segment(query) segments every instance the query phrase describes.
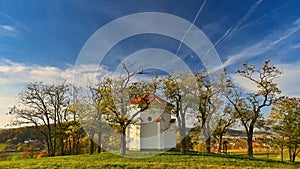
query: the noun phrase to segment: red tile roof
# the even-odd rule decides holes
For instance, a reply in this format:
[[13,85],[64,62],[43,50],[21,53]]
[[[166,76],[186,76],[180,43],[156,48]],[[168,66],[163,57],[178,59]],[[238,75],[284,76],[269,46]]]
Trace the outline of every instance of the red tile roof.
[[131,99],[131,104],[137,104],[142,102],[142,103],[144,102],[150,104],[148,103],[155,104],[164,104],[168,103],[168,102],[161,98],[153,94],[150,94],[147,93],[143,94],[143,95],[136,98],[132,100]]
[[161,122],[159,121],[163,120],[163,118],[161,116],[157,118],[156,121],[157,122]]
[[176,119],[172,119],[168,122],[171,123],[175,123]]

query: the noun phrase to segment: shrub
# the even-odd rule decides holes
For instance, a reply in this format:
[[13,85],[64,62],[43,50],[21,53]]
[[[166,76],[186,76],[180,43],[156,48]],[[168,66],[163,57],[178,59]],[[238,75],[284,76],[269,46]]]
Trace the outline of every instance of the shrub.
[[41,158],[49,156],[48,155],[46,151],[41,151],[40,153],[36,155],[36,158]]
[[35,154],[34,155],[35,149],[36,148],[32,145],[28,146],[30,147],[25,148],[25,149],[21,154],[21,158],[33,158]]

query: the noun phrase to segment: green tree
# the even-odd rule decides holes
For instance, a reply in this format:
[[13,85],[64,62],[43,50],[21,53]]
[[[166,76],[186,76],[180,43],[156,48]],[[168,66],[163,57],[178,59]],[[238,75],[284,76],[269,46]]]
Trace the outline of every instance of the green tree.
[[215,117],[217,117],[218,112],[224,103],[224,101],[222,98],[224,94],[225,88],[225,87],[224,83],[226,75],[226,71],[219,73],[213,73],[209,74],[205,72],[199,72],[195,74],[197,87],[197,119],[200,124],[204,138],[206,139],[206,151],[210,153],[211,145],[211,140],[212,128],[214,128],[215,127],[211,125],[218,122]]
[[69,120],[68,108],[69,108],[71,100],[69,95],[68,94],[68,93],[70,89],[70,85],[65,83],[48,85],[48,92],[47,94],[49,98],[49,102],[48,105],[53,115],[52,120],[53,118],[54,134],[54,148],[56,148],[56,143],[59,148],[60,152],[60,156],[65,154],[65,142],[64,142],[66,138],[65,131],[66,129],[64,123]]
[[[89,98],[90,101],[89,105],[91,105],[93,110],[93,111],[89,113],[90,119],[88,123],[85,123],[85,126],[89,128],[90,133],[90,151],[89,149],[90,154],[93,154],[94,150],[94,140],[95,133],[97,136],[97,152],[100,153],[102,149],[102,134],[104,130],[106,125],[104,122],[103,116],[104,116],[103,112],[103,108],[106,106],[101,105],[102,101],[102,95],[100,95],[100,88],[97,87],[97,83],[95,86],[90,86],[88,87],[90,92]],[[99,84],[100,86],[102,85],[100,84]]]
[[222,113],[221,112],[220,117],[218,121],[218,125],[216,129],[214,130],[213,134],[217,139],[219,144],[218,148],[218,152],[219,154],[221,153],[223,138],[223,136],[230,128],[236,121],[237,117],[237,115],[232,106],[228,105],[224,108],[224,109]]
[[[130,124],[134,124],[134,120],[137,115],[149,108],[150,103],[147,97],[141,97],[141,96],[155,93],[156,89],[156,83],[155,81],[148,83],[144,81],[138,80],[134,80],[134,76],[135,77],[140,74],[144,74],[144,71],[135,72],[131,72],[127,69],[126,65],[122,65],[126,73],[114,78],[110,78],[108,77],[99,82],[97,89],[98,94],[101,98],[97,103],[97,107],[99,107],[104,116],[105,121],[112,126],[115,131],[120,134],[121,140],[120,151],[120,155],[122,156],[126,155],[126,129]],[[131,101],[139,96],[142,100],[138,103],[137,107],[130,107],[129,105]]]
[[85,134],[81,125],[76,119],[76,121],[72,120],[73,121],[68,121],[64,123],[64,131],[66,146],[65,148],[69,150],[69,154],[75,155],[79,153],[80,151],[79,152],[80,139],[84,137]]
[[259,127],[263,119],[261,111],[264,107],[271,106],[276,97],[276,95],[280,93],[280,91],[277,85],[273,80],[277,78],[281,75],[281,71],[279,71],[276,67],[269,64],[270,60],[264,62],[262,67],[257,69],[255,65],[248,65],[247,62],[243,64],[243,69],[237,71],[238,74],[246,80],[249,80],[249,83],[254,83],[258,90],[252,91],[247,91],[242,89],[238,87],[230,80],[227,81],[228,83],[229,92],[226,96],[229,101],[234,107],[238,115],[238,117],[245,129],[247,134],[247,140],[248,148],[247,153],[249,157],[253,158],[253,149],[252,145],[253,139],[253,132],[255,127]]
[[191,103],[193,103],[193,98],[190,99],[190,102],[187,102],[187,98],[189,94],[193,93],[194,90],[195,92],[195,88],[191,88],[191,84],[195,84],[195,81],[192,80],[191,76],[194,76],[190,74],[172,74],[162,79],[163,85],[163,91],[168,100],[174,105],[173,111],[175,116],[176,116],[181,146],[181,154],[185,154],[186,146],[186,116],[187,112],[191,107]]
[[296,157],[300,150],[300,99],[298,98],[280,97],[275,103],[273,107],[270,115],[270,119],[268,120],[269,128],[277,134],[277,138],[276,140],[281,149],[281,150],[282,162],[283,160],[283,149],[285,145],[288,148],[289,152],[289,157],[291,162],[295,162]]
[[66,136],[66,140],[70,154],[78,154],[79,152],[80,139],[84,137],[85,134],[81,125],[78,119],[79,113],[81,110],[80,108],[84,99],[84,98],[80,93],[82,89],[73,85],[69,87],[71,87],[72,91],[70,95],[72,99],[71,100],[70,104],[67,111],[70,117],[70,121],[65,122],[64,127],[65,125],[64,133]]

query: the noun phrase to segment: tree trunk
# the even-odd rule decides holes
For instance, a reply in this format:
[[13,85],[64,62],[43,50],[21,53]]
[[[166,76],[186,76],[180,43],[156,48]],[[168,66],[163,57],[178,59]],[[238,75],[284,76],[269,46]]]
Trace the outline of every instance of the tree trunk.
[[184,155],[186,154],[186,143],[185,138],[183,138],[180,143],[181,143],[181,154]]
[[179,128],[180,142],[181,146],[180,150],[182,155],[185,155],[186,153],[186,142],[185,138],[186,136],[186,132],[185,119],[182,117],[185,117],[185,115],[181,113],[176,117],[178,124]]
[[69,152],[72,156],[73,155],[72,148],[72,142],[70,137],[68,140]]
[[281,146],[281,162],[284,162],[284,148],[285,147]]
[[289,159],[291,163],[292,161],[292,154],[290,144],[289,146]]
[[296,158],[296,153],[293,151],[291,146],[289,146],[289,152],[290,162],[294,163]]
[[181,150],[181,154],[184,155],[186,154],[186,134],[185,129],[186,131],[185,124],[185,123],[183,119],[182,120],[182,125],[179,130],[180,130],[180,136]]
[[48,156],[54,156],[55,154],[55,149],[52,143],[51,138],[48,138],[47,142],[48,150]]
[[90,140],[89,154],[93,154],[94,152],[94,145],[93,138],[94,134],[91,134],[90,137],[89,142]]
[[[57,155],[56,154],[57,142],[57,138],[55,133],[54,136],[53,140],[54,140],[52,148],[53,148],[53,156]],[[56,133],[56,131],[53,132]]]
[[293,164],[295,161],[296,157],[296,153],[293,153],[292,160]]
[[247,151],[248,157],[253,158],[253,143],[252,145],[253,141],[253,132],[254,128],[252,127],[250,127],[248,132],[247,133],[247,138],[248,150]]
[[74,142],[74,146],[73,150],[74,148],[74,153],[77,154],[79,153],[79,148],[80,138],[75,138]]
[[62,152],[60,152],[62,156],[65,155],[65,151],[64,150],[65,148],[64,143],[64,139],[62,137],[64,136],[60,136],[60,145],[61,143],[60,148],[61,148],[60,151]]
[[101,153],[101,146],[98,145],[97,148],[97,153]]
[[52,153],[52,148],[51,143],[50,145],[48,138],[46,142],[47,144],[47,148],[48,156],[53,156]]
[[209,153],[211,153],[211,144],[210,146],[211,140],[211,138],[210,135],[206,141],[206,151]]
[[121,139],[120,156],[125,156],[126,154],[126,128],[122,130]]
[[97,153],[101,153],[102,143],[102,132],[99,132],[98,135],[98,140]]
[[[48,149],[48,156],[54,156],[55,154],[55,147],[53,145],[52,139],[53,139],[51,131],[51,126],[49,125],[47,125],[47,134],[48,134],[46,138]],[[55,140],[54,141],[55,143]]]
[[222,146],[222,136],[224,135],[220,134],[219,137],[219,142],[218,153],[221,154]]

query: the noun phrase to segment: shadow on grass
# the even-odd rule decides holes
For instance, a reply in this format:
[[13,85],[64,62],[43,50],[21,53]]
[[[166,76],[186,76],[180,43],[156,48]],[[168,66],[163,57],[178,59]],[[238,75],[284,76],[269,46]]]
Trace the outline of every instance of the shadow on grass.
[[[284,164],[300,166],[300,162],[290,163],[292,162],[285,162],[287,161],[282,162],[277,160],[271,159],[267,159],[255,158],[255,153],[253,158],[248,157],[248,155],[246,154],[225,154],[207,153],[203,153],[203,155],[202,156],[202,152],[188,151],[186,151],[186,155],[193,156],[197,156],[201,157],[201,156],[221,158],[230,159],[246,160],[250,160],[254,161],[271,163],[276,164]],[[160,155],[165,155],[163,156],[169,155],[173,155],[171,156],[178,155],[182,155],[180,151],[175,149],[172,149]],[[262,154],[256,154],[259,155],[264,155]],[[265,155],[267,155],[266,153]],[[271,155],[270,153],[269,155]]]

